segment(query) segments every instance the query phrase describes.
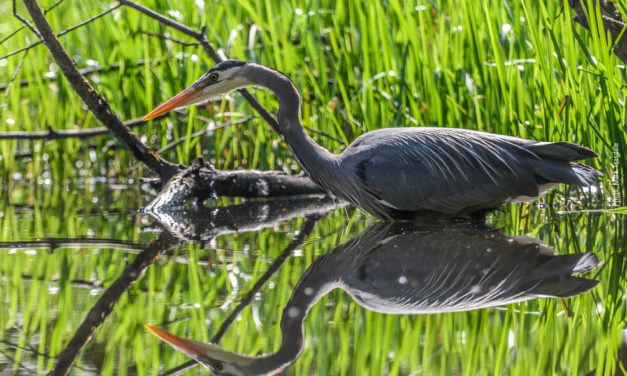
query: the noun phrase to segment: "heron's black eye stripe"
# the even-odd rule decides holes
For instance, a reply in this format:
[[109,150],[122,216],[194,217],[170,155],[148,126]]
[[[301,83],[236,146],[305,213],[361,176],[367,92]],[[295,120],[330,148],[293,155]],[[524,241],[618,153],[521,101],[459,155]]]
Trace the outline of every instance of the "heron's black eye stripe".
[[209,75],[209,79],[213,81],[217,81],[218,77],[218,74],[216,73],[212,73]]

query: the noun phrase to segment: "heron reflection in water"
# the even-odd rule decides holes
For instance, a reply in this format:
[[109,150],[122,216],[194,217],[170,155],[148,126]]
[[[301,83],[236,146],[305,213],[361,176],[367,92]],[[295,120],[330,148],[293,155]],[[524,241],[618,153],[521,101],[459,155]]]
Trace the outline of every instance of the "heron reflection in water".
[[333,249],[316,260],[307,270],[296,286],[283,311],[281,322],[282,344],[276,353],[255,357],[230,352],[216,345],[180,338],[154,326],[146,326],[156,336],[192,357],[218,375],[272,375],[286,369],[298,358],[304,347],[304,320],[311,307],[324,295],[336,288],[344,289],[360,306],[373,311],[392,314],[419,314],[464,311],[524,301],[540,297],[572,297],[591,290],[599,281],[572,276],[589,272],[599,264],[597,257],[591,253],[555,255],[551,248],[532,238],[505,237],[497,232],[467,228],[423,229],[405,223],[389,224],[380,223],[366,230],[359,236]]

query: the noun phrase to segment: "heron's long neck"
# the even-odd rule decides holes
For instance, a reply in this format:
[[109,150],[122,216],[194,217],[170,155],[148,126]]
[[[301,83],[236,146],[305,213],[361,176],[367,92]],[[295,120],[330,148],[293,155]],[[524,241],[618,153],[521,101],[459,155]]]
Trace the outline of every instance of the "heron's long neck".
[[247,77],[253,83],[271,90],[276,96],[279,102],[278,118],[280,131],[286,143],[305,172],[318,184],[324,186],[324,182],[329,180],[328,175],[333,174],[337,161],[337,156],[317,144],[307,134],[300,121],[300,116],[301,97],[293,82],[282,73],[260,65],[250,65]]
[[339,286],[338,269],[333,265],[327,265],[319,259],[307,270],[295,288],[283,311],[280,325],[282,338],[281,346],[277,352],[257,358],[251,365],[251,374],[275,374],[285,369],[295,361],[303,350],[304,346],[304,333],[303,322],[308,312],[320,299],[330,291]]

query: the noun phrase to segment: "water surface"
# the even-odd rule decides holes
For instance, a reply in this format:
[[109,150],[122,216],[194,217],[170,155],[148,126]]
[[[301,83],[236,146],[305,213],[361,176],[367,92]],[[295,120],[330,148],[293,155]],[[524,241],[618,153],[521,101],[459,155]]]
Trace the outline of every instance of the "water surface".
[[[334,273],[347,278],[342,287],[325,292],[304,318],[303,351],[285,374],[561,374],[609,374],[620,370],[625,341],[625,217],[603,212],[563,211],[534,205],[511,206],[491,217],[487,228],[472,227],[443,230],[439,228],[392,230],[356,210],[319,197],[292,200],[212,202],[186,213],[139,214],[146,194],[137,183],[94,181],[75,186],[14,189],[1,202],[0,297],[0,370],[9,374],[40,374],[52,370],[57,358],[78,357],[71,367],[71,374],[167,374],[180,368],[191,374],[205,371],[189,362],[190,358],[150,334],[143,324],[153,324],[181,337],[207,342],[212,339],[225,349],[250,356],[277,353],[283,340],[280,325],[283,309],[305,275],[324,276],[319,266],[325,260],[335,266]],[[460,276],[472,266],[480,265],[478,256],[465,261],[458,252],[467,245],[469,257],[478,250],[511,253],[481,267],[499,266],[501,271],[487,274],[515,277],[515,270],[524,270],[525,253],[550,248],[562,254],[592,252],[604,263],[583,277],[601,282],[588,293],[563,300],[543,298],[528,300],[524,292],[533,290],[533,284],[521,286],[512,299],[498,295],[489,308],[457,312],[482,306],[467,298],[480,292],[478,281],[463,282]],[[419,290],[431,300],[417,309],[416,298],[399,299],[394,284]],[[428,288],[429,278],[417,278],[434,269],[439,277],[455,269],[438,288]],[[363,255],[377,263],[354,268],[332,257],[341,253],[354,263],[363,260]],[[398,270],[398,275],[372,277],[375,264],[386,270]],[[79,330],[83,321],[95,323],[91,340]],[[87,314],[95,307],[110,307],[101,317]],[[372,285],[391,293],[383,298],[372,292]],[[66,349],[72,338],[82,337],[87,341]],[[408,232],[422,243],[405,241]],[[386,247],[402,248],[393,257]],[[371,283],[359,287],[350,278]],[[507,260],[515,260],[506,272]]]

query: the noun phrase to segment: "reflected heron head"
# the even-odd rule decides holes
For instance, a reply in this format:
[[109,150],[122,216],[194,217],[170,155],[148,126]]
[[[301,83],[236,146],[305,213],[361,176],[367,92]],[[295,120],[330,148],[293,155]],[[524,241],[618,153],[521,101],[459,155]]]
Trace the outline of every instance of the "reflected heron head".
[[244,74],[249,63],[237,60],[227,60],[217,64],[190,86],[143,117],[143,120],[147,120],[152,119],[168,112],[176,108],[193,104],[224,94],[236,89],[252,85],[250,81]]
[[217,375],[232,376],[248,375],[252,374],[247,369],[247,365],[251,364],[256,358],[242,355],[227,351],[215,344],[207,343],[181,338],[155,326],[149,325],[144,326],[155,336],[191,357]]

